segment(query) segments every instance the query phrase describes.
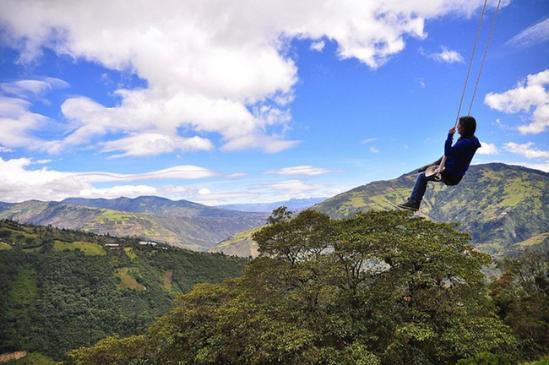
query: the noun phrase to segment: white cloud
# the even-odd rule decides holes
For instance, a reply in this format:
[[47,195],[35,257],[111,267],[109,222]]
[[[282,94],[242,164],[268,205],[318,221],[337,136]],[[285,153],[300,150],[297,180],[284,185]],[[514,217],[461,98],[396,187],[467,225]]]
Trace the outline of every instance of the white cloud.
[[[98,198],[111,199],[115,198],[124,197],[133,198],[146,195],[156,195],[160,192],[156,187],[145,185],[120,185],[107,188],[96,188],[94,187],[86,189],[82,189],[79,193],[78,197],[87,198]],[[76,196],[75,194],[70,197]]]
[[[441,52],[434,52],[430,53],[426,51],[421,47],[417,50],[422,56],[428,57],[438,62],[445,63],[463,63],[464,61],[463,56],[457,51],[451,50],[444,46],[441,46]],[[421,85],[423,88],[425,84],[423,79],[419,79]]]
[[528,114],[531,120],[528,124],[519,126],[518,129],[523,134],[537,134],[543,132],[549,125],[549,93],[546,87],[549,83],[549,69],[533,74],[527,76],[526,80],[519,82],[515,88],[506,91],[502,93],[490,93],[485,96],[485,103],[491,108],[508,114],[524,112]]
[[248,174],[243,172],[237,172],[235,173],[231,173],[226,175],[227,178],[235,179],[244,177],[248,176]]
[[[286,140],[284,134],[291,117],[288,108],[297,79],[297,67],[286,51],[290,42],[294,38],[316,40],[325,38],[336,43],[339,58],[355,58],[374,69],[405,48],[405,37],[424,38],[424,21],[451,13],[470,15],[481,6],[482,0],[448,0],[392,2],[358,1],[343,2],[308,0],[298,2],[286,0],[256,2],[251,0],[217,2],[212,0],[192,1],[169,0],[161,2],[145,1],[136,6],[106,0],[57,2],[7,0],[2,2],[0,22],[11,45],[21,48],[21,62],[27,62],[40,55],[44,47],[64,55],[96,62],[112,70],[131,71],[146,81],[146,88],[116,91],[121,100],[119,105],[108,107],[82,97],[67,99],[61,107],[72,128],[64,138],[48,143],[47,151],[54,152],[73,146],[91,144],[93,139],[119,133],[141,140],[139,135],[161,134],[169,141],[158,148],[133,149],[127,143],[117,142],[122,155],[155,154],[179,149],[177,130],[195,131],[197,136],[213,132],[223,138],[222,150],[254,148],[270,152],[278,152],[296,145],[297,141]],[[26,86],[38,91],[41,85]]]
[[103,172],[66,172],[51,170],[45,167],[38,169],[30,169],[31,165],[36,162],[27,158],[4,160],[0,157],[0,201],[14,202],[32,199],[53,200],[60,200],[71,196],[92,197],[104,197],[133,196],[147,194],[156,194],[157,188],[144,185],[119,185],[107,188],[97,188],[94,183],[112,183],[143,180],[174,179],[190,180],[210,177],[216,174],[206,168],[189,165],[183,165],[149,172],[133,174],[122,174]]
[[549,151],[545,150],[541,150],[536,148],[534,143],[530,142],[522,144],[518,144],[513,142],[508,142],[510,143],[506,143],[505,148],[510,152],[521,155],[528,158],[549,158]]
[[0,145],[0,152],[5,153],[13,152],[13,149]]
[[291,140],[285,140],[275,136],[270,136],[259,134],[256,135],[250,134],[234,138],[227,142],[222,148],[223,151],[232,151],[241,150],[247,148],[253,148],[262,149],[268,153],[276,153],[287,149],[297,145],[301,141]]
[[373,146],[370,146],[369,149],[370,152],[373,153],[380,153],[380,151],[377,147]]
[[32,149],[37,149],[40,145],[40,140],[34,137],[31,132],[44,127],[48,120],[45,116],[30,111],[31,104],[27,101],[23,99],[17,98],[0,96],[0,144],[5,148],[11,148],[28,147]]
[[549,39],[549,18],[545,18],[545,19],[525,29],[516,35],[511,38],[506,44],[511,46],[518,47],[527,47],[531,46],[548,41]]
[[481,142],[481,149],[480,147],[477,151],[478,154],[483,155],[494,155],[499,153],[499,152],[496,145],[484,142]]
[[325,46],[325,42],[321,40],[320,41],[316,41],[311,44],[310,49],[321,53]]
[[0,89],[3,93],[19,97],[27,97],[42,94],[53,89],[64,88],[70,87],[66,81],[56,78],[50,77],[46,77],[40,80],[33,79],[19,80],[17,81],[0,83]]
[[306,183],[300,180],[288,180],[271,184],[270,187],[276,190],[282,190],[280,191],[290,192],[293,194],[298,194],[313,190],[319,189],[319,185]]
[[[166,169],[134,174],[121,174],[105,172],[72,172],[52,170],[46,167],[36,168],[31,167],[39,162],[26,158],[5,160],[0,157],[0,201],[15,202],[36,199],[47,201],[54,200],[58,201],[70,197],[100,198],[135,197],[143,195],[153,195],[166,197],[172,199],[185,199],[211,205],[251,202],[269,202],[299,198],[305,198],[334,195],[346,189],[329,185],[307,183],[300,180],[289,180],[273,183],[267,182],[250,186],[238,183],[238,190],[234,190],[235,185],[233,181],[228,180],[201,182],[195,180],[215,176],[214,172],[198,166],[176,166]],[[191,185],[162,185],[157,183],[164,179],[174,179],[187,180]],[[108,184],[112,186],[103,187],[97,184]],[[131,182],[145,181],[139,185]],[[223,189],[223,183],[230,189]],[[225,176],[230,178],[231,174]]]
[[196,136],[189,138],[173,137],[156,133],[142,133],[116,140],[107,142],[103,144],[103,151],[107,152],[120,151],[126,152],[112,157],[133,156],[158,155],[158,154],[180,150],[188,151],[199,150],[212,150],[213,144],[207,139]]
[[316,167],[309,165],[298,165],[300,166],[295,166],[282,168],[277,170],[273,170],[269,171],[269,173],[281,175],[303,175],[314,176],[326,174],[330,172],[330,170],[323,168]]
[[546,162],[539,163],[523,162],[517,164],[519,165],[533,169],[540,170],[540,171],[549,172],[549,161],[544,161]]
[[367,144],[377,141],[377,138],[366,138],[361,141],[361,144]]
[[437,53],[431,53],[429,56],[435,60],[439,62],[450,63],[462,63],[465,61],[460,53],[454,50],[451,50],[445,47],[441,47],[441,51]]

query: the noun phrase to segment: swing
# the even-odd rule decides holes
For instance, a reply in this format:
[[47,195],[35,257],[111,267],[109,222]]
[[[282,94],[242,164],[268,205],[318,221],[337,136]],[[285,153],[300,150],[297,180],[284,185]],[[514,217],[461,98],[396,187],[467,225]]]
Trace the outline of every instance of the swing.
[[[461,110],[469,79],[472,65],[480,38],[483,22],[488,0],[485,0],[481,13],[476,33],[476,37],[473,46],[469,60],[465,79],[459,103],[459,105],[454,128],[458,127]],[[486,59],[489,48],[494,34],[497,16],[500,9],[501,0],[499,0],[493,16],[480,64],[467,114],[470,115],[477,93],[479,83]],[[437,181],[442,181],[442,174],[444,170],[447,156],[442,156],[440,164],[427,167],[425,171],[425,176],[428,177],[435,175],[434,179]]]

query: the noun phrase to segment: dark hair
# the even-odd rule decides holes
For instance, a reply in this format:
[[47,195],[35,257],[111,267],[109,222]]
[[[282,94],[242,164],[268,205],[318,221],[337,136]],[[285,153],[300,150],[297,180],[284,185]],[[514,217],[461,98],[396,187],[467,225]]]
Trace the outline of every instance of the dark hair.
[[462,136],[465,137],[473,137],[475,133],[476,129],[476,121],[474,117],[470,116],[464,116],[459,118],[459,123],[462,127]]

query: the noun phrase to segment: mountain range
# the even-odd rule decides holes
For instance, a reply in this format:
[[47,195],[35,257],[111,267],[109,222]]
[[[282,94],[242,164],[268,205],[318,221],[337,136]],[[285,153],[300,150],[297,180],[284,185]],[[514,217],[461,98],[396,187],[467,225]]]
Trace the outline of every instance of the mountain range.
[[204,252],[220,241],[241,231],[264,224],[267,213],[243,212],[206,206],[184,200],[174,201],[169,199],[152,196],[143,196],[138,198],[94,199],[70,198],[60,202],[48,202],[33,200],[14,204],[4,203],[0,204],[0,219],[10,219],[25,223],[41,225],[50,225],[62,228],[79,229],[100,234],[137,237],[167,243],[171,245]]
[[[483,251],[496,256],[516,253],[528,249],[546,250],[549,246],[549,174],[541,171],[498,163],[471,166],[460,184],[451,188],[442,184],[430,184],[420,210],[417,214],[436,221],[456,224],[458,229],[471,235],[472,243]],[[342,218],[349,217],[358,212],[370,210],[392,210],[398,204],[406,200],[413,186],[416,174],[411,172],[394,179],[369,183],[332,197],[316,205],[312,208],[333,218]],[[253,256],[257,254],[257,245],[252,239],[253,230],[247,230],[236,235],[214,247],[211,251],[240,256]]]
[[265,212],[270,213],[275,209],[279,207],[283,206],[287,207],[290,211],[300,211],[308,208],[325,200],[327,198],[317,197],[319,198],[293,199],[284,201],[280,201],[269,203],[260,203],[238,204],[233,204],[223,205],[217,206],[220,208],[251,212]]

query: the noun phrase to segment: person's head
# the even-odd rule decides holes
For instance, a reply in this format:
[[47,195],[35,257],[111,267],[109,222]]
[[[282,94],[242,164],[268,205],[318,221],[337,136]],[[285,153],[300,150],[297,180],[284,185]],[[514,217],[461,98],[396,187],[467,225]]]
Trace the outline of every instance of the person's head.
[[474,117],[470,116],[464,116],[459,118],[458,129],[459,134],[464,137],[470,137],[474,136],[476,129],[476,121]]

